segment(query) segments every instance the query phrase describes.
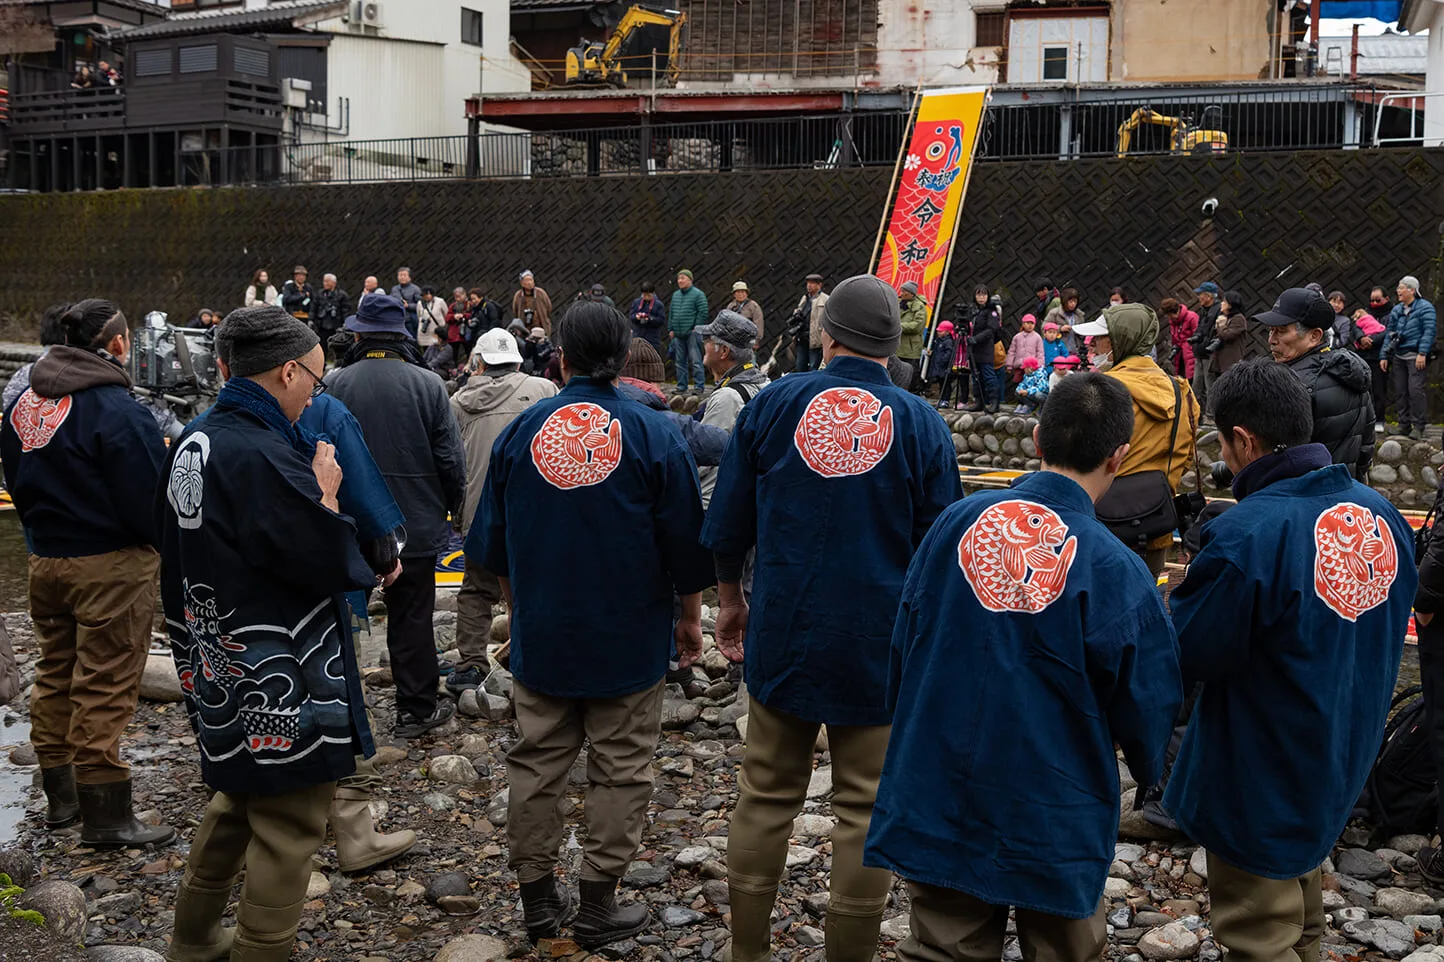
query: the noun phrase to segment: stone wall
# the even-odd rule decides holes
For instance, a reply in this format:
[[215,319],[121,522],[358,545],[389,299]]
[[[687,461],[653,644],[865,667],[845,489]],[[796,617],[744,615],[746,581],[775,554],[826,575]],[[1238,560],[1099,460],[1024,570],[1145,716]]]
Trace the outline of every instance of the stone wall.
[[[951,429],[959,465],[996,470],[1037,470],[1040,466],[1032,436],[1037,418],[1001,413],[997,415],[947,411],[939,413]],[[1439,482],[1439,471],[1444,465],[1444,451],[1430,441],[1413,441],[1405,437],[1380,437],[1368,483],[1399,508],[1407,510],[1427,510],[1433,502]],[[1232,497],[1230,492],[1215,485],[1210,473],[1213,463],[1221,459],[1218,432],[1211,427],[1202,427],[1197,434],[1197,472],[1185,471],[1183,483],[1184,490],[1192,490],[1202,476],[1201,490],[1208,497]]]

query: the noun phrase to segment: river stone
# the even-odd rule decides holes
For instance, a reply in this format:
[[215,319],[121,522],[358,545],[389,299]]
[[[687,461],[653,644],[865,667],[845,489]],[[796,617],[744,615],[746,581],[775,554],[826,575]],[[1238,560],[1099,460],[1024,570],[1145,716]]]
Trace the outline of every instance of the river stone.
[[321,872],[313,871],[310,876],[306,893],[306,899],[315,899],[323,897],[331,891],[332,885],[328,878]]
[[1197,953],[1200,939],[1182,923],[1175,921],[1150,930],[1139,939],[1138,949],[1145,958],[1152,960],[1177,960],[1190,958]]
[[1374,464],[1369,471],[1369,478],[1372,483],[1377,484],[1392,484],[1398,482],[1398,472],[1393,466],[1386,464]]
[[466,896],[471,894],[468,875],[462,872],[448,872],[437,875],[428,881],[425,893],[427,900],[436,904],[440,898]]
[[1002,443],[1002,452],[1007,455],[1014,456],[1018,455],[1020,451],[1020,445],[1017,438],[1010,437],[1004,439]]
[[692,702],[677,700],[667,700],[663,703],[661,715],[661,729],[666,730],[678,730],[686,727],[697,721],[700,716],[701,708]]
[[1189,870],[1200,877],[1202,879],[1206,880],[1208,876],[1207,863],[1207,854],[1205,849],[1201,847],[1195,850],[1190,857],[1189,862]]
[[980,454],[985,451],[985,444],[982,434],[973,433],[968,436],[968,444],[969,448],[972,452]]
[[81,942],[85,932],[88,915],[85,894],[76,886],[66,881],[53,880],[40,883],[26,890],[16,903],[17,908],[37,911],[44,917],[47,928],[66,941]]
[[468,786],[475,784],[478,779],[478,773],[470,760],[462,755],[444,755],[428,761],[428,776],[434,780],[449,784]]
[[493,644],[503,644],[510,639],[509,622],[509,616],[506,614],[499,614],[494,617],[490,631],[490,638]]
[[1346,923],[1342,928],[1343,934],[1358,941],[1372,945],[1393,959],[1401,959],[1413,950],[1415,943],[1414,931],[1401,922],[1390,919],[1370,919],[1362,921]]
[[141,908],[142,899],[139,893],[131,892],[117,892],[98,898],[92,903],[89,911],[91,915],[102,914],[109,918],[117,918],[135,913]]
[[1403,458],[1404,454],[1402,446],[1398,441],[1391,438],[1384,441],[1377,446],[1374,460],[1388,464],[1398,464]]
[[1425,945],[1404,958],[1403,962],[1444,962],[1444,946],[1432,945]]
[[29,886],[38,876],[38,869],[34,859],[26,850],[16,847],[0,850],[0,873],[9,876],[14,884],[23,888]]
[[815,770],[810,777],[806,797],[813,800],[820,799],[832,791],[833,784],[831,766],[824,766]]
[[1376,854],[1365,849],[1351,848],[1341,852],[1335,863],[1336,872],[1356,878],[1371,880],[1385,879],[1391,877],[1392,873],[1388,863]]
[[1437,489],[1439,482],[1438,473],[1433,467],[1425,465],[1420,470],[1420,476],[1423,483],[1429,489]]
[[819,814],[803,813],[796,817],[793,824],[792,834],[797,837],[810,838],[826,838],[830,836],[835,827],[836,823],[833,818]]
[[693,846],[682,849],[676,856],[673,862],[678,868],[691,869],[698,867],[712,858],[714,853],[710,846]]
[[972,413],[964,412],[958,415],[955,423],[955,427],[958,432],[963,432],[970,431],[974,424],[975,419]]
[[1127,896],[1128,891],[1132,888],[1132,884],[1127,880],[1109,876],[1105,881],[1104,890],[1105,897],[1112,899],[1121,899]]
[[1147,850],[1142,846],[1130,843],[1120,842],[1115,844],[1115,860],[1127,863],[1137,862],[1145,856]]
[[1031,436],[1020,439],[1019,445],[1022,452],[1027,458],[1037,458],[1037,450],[1036,445]]
[[966,437],[960,434],[953,434],[952,439],[956,454],[963,454],[968,453],[969,449]]
[[1417,931],[1429,933],[1437,933],[1444,928],[1444,918],[1437,914],[1419,915],[1408,915],[1403,918],[1403,924]]
[[1407,464],[1400,464],[1397,469],[1400,481],[1407,484],[1413,484],[1415,480],[1413,472]]
[[23,767],[34,766],[38,764],[38,756],[33,743],[27,742],[12,749],[9,757],[11,764]]
[[906,940],[910,934],[910,919],[908,915],[900,915],[883,922],[880,928],[880,934],[882,938],[891,940],[896,942]]
[[1375,904],[1392,918],[1401,920],[1406,916],[1424,914],[1435,907],[1437,901],[1425,893],[1397,888],[1382,888],[1375,894]]
[[790,869],[810,865],[821,857],[819,852],[813,849],[797,845],[789,845],[785,862],[786,868]]
[[141,946],[127,945],[102,945],[89,948],[86,954],[87,962],[165,962],[165,957],[156,952]]
[[984,436],[984,445],[989,453],[996,454],[1000,451],[1001,443],[995,434],[989,434]]
[[141,698],[149,701],[162,702],[178,702],[182,700],[182,691],[172,656],[162,652],[152,652],[147,657],[141,680],[139,692]]
[[505,942],[488,935],[471,934],[460,936],[447,943],[435,956],[435,962],[502,962],[508,958],[508,948]]

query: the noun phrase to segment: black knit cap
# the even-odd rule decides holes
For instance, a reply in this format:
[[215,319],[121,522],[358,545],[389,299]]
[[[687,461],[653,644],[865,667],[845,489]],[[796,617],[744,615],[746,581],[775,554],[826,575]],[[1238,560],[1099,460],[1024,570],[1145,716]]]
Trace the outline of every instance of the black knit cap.
[[846,279],[835,286],[824,307],[820,325],[838,342],[863,356],[882,358],[895,353],[899,345],[901,332],[900,310],[897,292],[875,275],[857,275]]
[[233,377],[243,377],[268,371],[290,361],[302,358],[319,344],[319,338],[311,328],[278,306],[261,305],[235,309],[226,315],[215,334],[217,354],[228,366]]

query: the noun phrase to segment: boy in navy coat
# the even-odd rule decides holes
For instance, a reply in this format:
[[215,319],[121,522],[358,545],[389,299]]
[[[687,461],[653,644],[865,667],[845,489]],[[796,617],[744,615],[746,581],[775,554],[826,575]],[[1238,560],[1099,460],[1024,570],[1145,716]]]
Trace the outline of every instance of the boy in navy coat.
[[899,962],[998,959],[1002,952],[1009,907],[1014,906],[1024,958],[1076,962],[1099,959],[1107,941],[1102,896],[1117,837],[1120,789],[1114,744],[1121,745],[1131,772],[1143,786],[1157,780],[1181,697],[1177,643],[1148,566],[1095,519],[1094,503],[1108,490],[1129,449],[1134,410],[1127,389],[1110,377],[1088,372],[1062,380],[1033,433],[1044,468],[1019,480],[1011,490],[974,495],[948,509],[932,528],[908,570],[893,635],[888,693],[893,727],[863,864],[891,869],[908,881],[912,934],[898,949]]
[[1207,523],[1187,577],[1170,597],[1186,686],[1204,683],[1163,801],[1182,829],[1207,849],[1213,933],[1234,960],[1269,962],[1318,959],[1323,920],[1320,865],[1344,828],[1380,744],[1416,586],[1411,527],[1387,499],[1351,478],[1347,465],[1332,465],[1328,448],[1310,442],[1312,423],[1309,394],[1285,366],[1265,362],[1236,365],[1209,388],[1224,460],[1235,473],[1236,506]]

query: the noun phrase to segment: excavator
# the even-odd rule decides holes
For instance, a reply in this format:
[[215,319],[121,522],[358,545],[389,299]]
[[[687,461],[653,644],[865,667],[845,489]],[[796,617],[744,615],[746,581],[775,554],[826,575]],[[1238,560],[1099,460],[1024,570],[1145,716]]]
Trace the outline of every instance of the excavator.
[[1121,158],[1129,154],[1133,138],[1141,126],[1146,124],[1164,126],[1169,136],[1169,152],[1175,154],[1206,154],[1223,153],[1228,149],[1229,139],[1227,133],[1220,129],[1210,128],[1209,124],[1222,125],[1222,108],[1214,104],[1204,109],[1202,124],[1195,124],[1190,116],[1176,117],[1163,115],[1147,107],[1138,108],[1118,129],[1117,156]]
[[658,51],[658,64],[669,85],[675,85],[680,74],[680,59],[686,15],[679,11],[634,5],[628,9],[604,44],[581,39],[580,45],[567,50],[564,83],[573,86],[625,86],[628,78],[623,61],[631,61],[634,71],[640,64],[650,68],[652,50]]

